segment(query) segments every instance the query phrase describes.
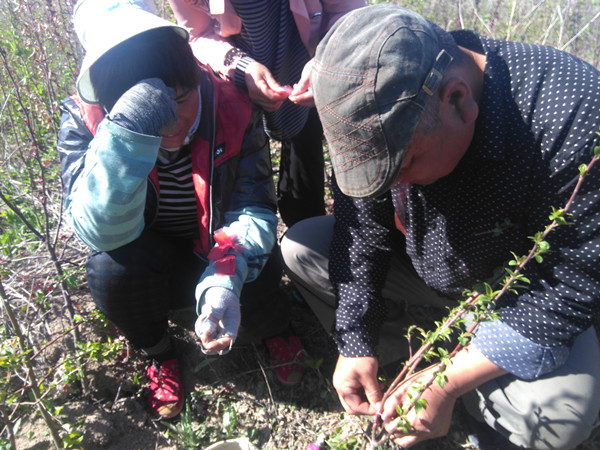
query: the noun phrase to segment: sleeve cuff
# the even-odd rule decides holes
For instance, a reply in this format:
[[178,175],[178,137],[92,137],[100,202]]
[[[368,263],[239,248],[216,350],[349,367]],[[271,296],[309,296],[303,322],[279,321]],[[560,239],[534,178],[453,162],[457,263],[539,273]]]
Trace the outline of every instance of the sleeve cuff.
[[499,319],[495,321],[481,323],[477,329],[472,342],[483,355],[495,364],[519,378],[526,380],[536,379],[547,373],[551,372],[565,363],[571,350],[566,346],[550,347],[543,347],[527,339]]
[[370,340],[365,334],[364,332],[356,331],[346,331],[341,334],[338,330],[336,333],[336,339],[339,353],[346,357],[376,356],[376,352],[374,351],[374,347]]
[[238,60],[235,68],[234,75],[234,84],[238,87],[246,90],[245,73],[247,66],[251,63],[255,61],[255,60],[248,56],[244,56]]

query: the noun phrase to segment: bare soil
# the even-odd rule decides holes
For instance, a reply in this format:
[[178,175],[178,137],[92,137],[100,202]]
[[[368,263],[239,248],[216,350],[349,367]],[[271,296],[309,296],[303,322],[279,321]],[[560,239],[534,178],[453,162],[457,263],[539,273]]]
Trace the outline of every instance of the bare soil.
[[[192,327],[195,317],[194,311],[181,311],[173,315],[170,329],[179,358],[188,409],[175,419],[161,420],[146,407],[146,361],[138,351],[130,348],[128,353],[102,364],[86,364],[85,391],[80,384],[72,383],[59,390],[54,397],[55,405],[62,408],[60,417],[83,434],[83,441],[73,448],[118,450],[167,449],[202,449],[218,441],[246,436],[257,449],[305,449],[311,443],[322,442],[322,449],[356,449],[366,442],[363,431],[368,426],[368,419],[345,414],[330,383],[337,357],[335,345],[306,304],[297,300],[289,281],[284,277],[282,285],[292,296],[292,325],[308,355],[305,375],[299,384],[293,387],[283,386],[277,379],[266,348],[261,342],[236,344],[228,355],[206,357],[200,350]],[[450,433],[445,437],[421,443],[413,448],[420,450],[452,450],[473,448],[468,442],[464,426],[464,411],[459,403],[456,408]],[[48,449],[54,447],[40,415],[32,414],[23,421],[17,442],[17,449]],[[116,330],[96,322],[87,330],[84,339],[94,341],[120,338]],[[50,366],[67,348],[60,348],[62,340],[47,350],[46,363]],[[582,450],[599,448],[600,436],[598,432],[577,449]],[[94,309],[91,297],[78,298],[82,311]],[[59,308],[54,308],[55,321],[60,324],[64,318]],[[397,448],[388,441],[381,449]],[[60,386],[60,372],[53,375]],[[394,373],[384,374],[390,379]]]
[[[60,417],[84,434],[84,439],[74,448],[115,450],[128,449],[167,449],[204,448],[217,441],[229,438],[248,437],[257,448],[274,449],[304,449],[311,443],[324,441],[322,448],[359,448],[368,419],[345,415],[330,382],[337,357],[335,345],[306,304],[292,295],[292,325],[308,354],[305,375],[299,384],[293,387],[283,386],[277,379],[266,348],[261,342],[238,344],[225,356],[204,356],[200,350],[192,327],[195,317],[194,311],[181,311],[173,315],[170,331],[179,357],[188,410],[173,420],[159,420],[146,405],[146,361],[136,349],[102,364],[87,363],[84,390],[79,383],[68,384],[55,395],[54,404],[63,408]],[[53,446],[45,425],[39,416],[33,413],[23,421],[16,447],[22,449],[47,449]],[[420,449],[463,449],[464,436],[457,430],[447,438],[420,445]],[[94,341],[120,338],[116,330],[97,323],[85,333],[84,340]],[[47,363],[58,360],[66,348],[60,348],[61,340],[48,350]],[[92,299],[83,295],[79,300],[82,312],[93,309]],[[63,319],[61,309],[57,307],[52,310],[58,324]],[[283,287],[293,294],[289,281],[284,278]],[[183,430],[187,425],[191,431],[187,438]],[[54,373],[55,379],[60,380],[60,373]],[[392,443],[381,448],[393,448]]]

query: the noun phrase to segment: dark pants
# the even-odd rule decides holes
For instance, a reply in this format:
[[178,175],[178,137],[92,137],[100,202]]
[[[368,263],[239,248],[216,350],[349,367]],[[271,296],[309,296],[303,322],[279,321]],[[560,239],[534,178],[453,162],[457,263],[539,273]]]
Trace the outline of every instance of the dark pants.
[[307,121],[300,133],[290,140],[282,141],[279,179],[277,188],[278,198],[278,206],[281,217],[286,226],[290,227],[297,222],[306,218],[325,214],[324,193],[324,168],[323,145],[323,132],[316,108],[312,108],[309,113]]
[[[140,237],[129,244],[109,252],[91,252],[87,262],[87,279],[93,299],[97,306],[133,345],[140,348],[150,348],[157,344],[167,332],[169,310],[195,306],[195,288],[206,266],[202,260],[193,253],[193,241],[168,237],[152,231],[144,231]],[[259,317],[264,321],[267,317],[254,313],[259,310],[283,314],[282,309],[288,310],[281,297],[276,295],[281,277],[281,264],[278,251],[274,251],[258,279],[244,286],[240,300],[242,313],[242,325],[249,327],[260,327],[261,323],[247,323],[250,318]],[[263,304],[279,300],[281,304]],[[281,316],[276,319],[282,321]]]

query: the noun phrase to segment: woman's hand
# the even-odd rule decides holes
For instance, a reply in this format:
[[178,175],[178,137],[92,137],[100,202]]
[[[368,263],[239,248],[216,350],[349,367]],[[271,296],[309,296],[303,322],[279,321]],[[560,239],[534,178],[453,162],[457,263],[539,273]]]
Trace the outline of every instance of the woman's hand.
[[310,75],[312,70],[313,58],[306,63],[303,69],[300,80],[293,86],[293,90],[289,98],[290,101],[299,105],[309,107],[314,107],[315,105],[313,93],[310,82]]
[[201,313],[196,322],[195,327],[195,331],[201,341],[201,349],[206,354],[218,354],[222,355],[228,353],[236,338],[241,320],[240,306],[238,297],[231,291],[225,288],[219,287],[210,287],[204,295],[203,302],[201,309]]
[[253,61],[246,67],[245,74],[245,80],[248,93],[250,98],[253,102],[267,111],[272,112],[279,109],[284,100],[288,98],[292,91],[291,86],[281,86],[272,75],[268,68],[260,63]]

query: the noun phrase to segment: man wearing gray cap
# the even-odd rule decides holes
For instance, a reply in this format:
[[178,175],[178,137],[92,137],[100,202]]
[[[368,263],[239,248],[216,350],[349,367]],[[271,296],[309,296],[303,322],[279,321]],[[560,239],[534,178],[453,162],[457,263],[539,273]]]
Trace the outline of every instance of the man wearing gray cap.
[[397,429],[395,406],[404,403],[404,385],[382,406],[377,367],[401,357],[398,343],[406,331],[399,325],[407,305],[454,306],[464,290],[496,278],[513,253],[526,254],[533,244],[529,237],[546,227],[552,207],[564,207],[579,176],[578,165],[590,162],[600,123],[600,73],[590,65],[566,53],[548,47],[493,40],[465,30],[448,33],[414,13],[392,5],[376,5],[351,12],[335,25],[318,47],[311,80],[318,111],[325,130],[334,171],[335,216],[307,219],[288,230],[281,247],[288,274],[326,328],[333,328],[340,353],[333,380],[343,407],[353,414],[382,414],[386,429],[398,445],[406,446],[447,433],[455,401],[461,397],[469,413],[481,448],[571,448],[586,439],[597,424],[600,407],[600,349],[595,331],[600,313],[600,170],[591,170],[571,208],[570,226],[560,227],[547,237],[551,250],[540,263],[529,263],[524,273],[532,282],[518,293],[506,293],[498,303],[499,320],[480,324],[471,343],[452,359],[445,388],[434,385],[424,394],[429,406],[412,418],[413,431],[404,435]]

